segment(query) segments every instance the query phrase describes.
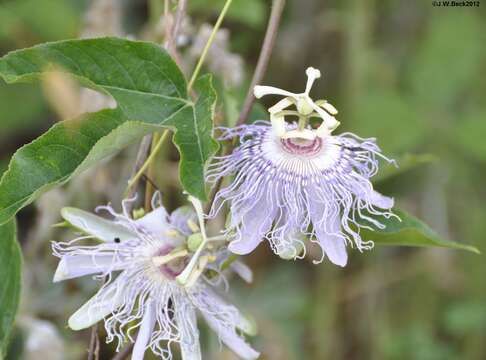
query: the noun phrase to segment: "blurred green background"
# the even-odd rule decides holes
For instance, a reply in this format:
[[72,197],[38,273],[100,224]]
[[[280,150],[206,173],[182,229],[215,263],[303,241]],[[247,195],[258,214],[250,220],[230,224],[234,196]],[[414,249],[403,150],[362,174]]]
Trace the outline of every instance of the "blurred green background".
[[[484,241],[486,230],[486,80],[486,1],[480,1],[480,7],[433,7],[429,0],[332,0],[288,0],[265,84],[301,92],[305,85],[304,70],[311,65],[323,73],[312,94],[329,99],[340,111],[341,131],[352,131],[363,137],[377,137],[382,150],[403,165],[398,172],[385,165],[376,183],[379,190],[395,197],[398,205],[423,219],[445,238],[473,244],[486,253]],[[256,318],[260,331],[254,345],[263,351],[262,359],[401,359],[436,360],[486,358],[486,263],[483,256],[451,250],[378,247],[362,255],[353,249],[349,265],[343,270],[325,262],[317,266],[308,261],[286,262],[273,256],[263,245],[246,261],[256,270],[253,286],[233,282],[233,298]],[[54,191],[20,213],[19,226],[25,258],[23,300],[9,359],[84,359],[90,331],[75,333],[66,328],[67,317],[95,291],[97,285],[89,279],[54,285],[50,284],[56,261],[50,254],[48,240],[70,237],[49,226],[59,220],[57,210],[68,203],[91,210],[96,204],[120,198],[124,184],[119,175],[127,176],[133,156],[133,148],[59,190]],[[0,2],[0,53],[48,41],[94,35],[111,34],[161,41],[163,0],[4,0]],[[222,121],[234,122],[258,56],[271,3],[263,0],[235,0],[223,25],[227,30],[216,43],[206,68],[218,77],[220,100],[218,112]],[[73,110],[82,95],[67,80],[48,79],[41,85],[0,85],[0,169],[2,173],[13,151],[33,139]],[[188,19],[181,37],[179,50],[189,71],[198,53],[198,43],[204,36],[204,23],[214,23],[224,1],[189,0]],[[175,157],[168,147],[160,158],[164,170],[154,176],[173,208],[179,201]],[[220,352],[217,339],[206,338],[207,359],[234,359],[228,351]],[[102,345],[102,360],[113,355],[113,345]]]

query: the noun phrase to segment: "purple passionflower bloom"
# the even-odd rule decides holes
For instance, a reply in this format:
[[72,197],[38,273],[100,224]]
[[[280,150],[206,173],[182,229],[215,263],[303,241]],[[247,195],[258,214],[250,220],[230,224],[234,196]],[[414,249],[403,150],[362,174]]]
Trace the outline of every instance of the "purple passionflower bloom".
[[[61,259],[54,277],[55,282],[87,275],[97,275],[108,280],[96,294],[69,318],[68,325],[74,330],[84,329],[103,319],[107,334],[107,341],[118,340],[118,349],[127,341],[135,342],[131,359],[140,360],[148,348],[163,359],[172,359],[171,343],[179,342],[183,359],[196,360],[201,359],[199,336],[196,317],[199,312],[211,329],[217,333],[221,341],[242,359],[255,359],[260,355],[246,343],[240,332],[252,332],[251,324],[236,307],[226,302],[202,274],[183,285],[176,279],[189,264],[192,253],[186,248],[187,240],[197,229],[194,221],[196,214],[185,207],[180,208],[169,215],[161,205],[155,206],[153,211],[136,220],[131,219],[124,204],[122,214],[117,213],[109,206],[99,207],[112,215],[114,220],[108,220],[78,209],[64,208],[62,214],[65,220],[88,235],[66,243],[53,243],[54,254]],[[102,241],[96,245],[80,245],[85,238],[95,238]]]
[[[267,239],[275,253],[286,258],[296,258],[305,256],[305,238],[309,237],[320,245],[324,256],[338,266],[345,266],[347,262],[346,245],[355,245],[360,251],[372,248],[374,242],[362,240],[359,228],[374,226],[383,228],[382,224],[370,215],[392,216],[393,199],[382,195],[374,190],[370,178],[378,172],[378,157],[393,162],[384,156],[373,138],[363,139],[351,133],[330,134],[340,124],[334,117],[338,111],[325,100],[314,101],[308,96],[313,81],[321,75],[318,70],[309,67],[307,71],[308,79],[305,93],[297,94],[271,87],[255,86],[255,95],[259,97],[268,94],[285,95],[284,99],[269,109],[271,122],[262,121],[229,129],[223,128],[220,140],[239,139],[240,144],[230,155],[218,157],[209,168],[207,178],[212,183],[222,177],[236,175],[231,184],[219,191],[209,216],[216,216],[226,201],[230,204],[230,219],[227,231],[235,236],[229,245],[229,250],[237,254],[247,254],[254,250],[262,240]],[[308,122],[309,117],[318,117],[323,121],[317,129],[313,129]],[[299,122],[287,123],[283,118],[289,114],[299,117]],[[296,105],[297,111],[284,110],[291,105]]]

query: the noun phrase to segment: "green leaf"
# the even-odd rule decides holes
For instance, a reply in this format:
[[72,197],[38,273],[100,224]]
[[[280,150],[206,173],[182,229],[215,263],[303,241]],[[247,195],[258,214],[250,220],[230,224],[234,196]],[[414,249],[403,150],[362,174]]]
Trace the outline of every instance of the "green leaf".
[[374,228],[373,232],[363,228],[362,233],[363,238],[367,240],[373,240],[378,245],[408,246],[425,247],[437,247],[466,250],[479,254],[480,252],[476,247],[469,245],[443,239],[433,230],[429,226],[413,216],[399,209],[393,209],[394,213],[400,217],[401,221],[396,218],[392,217],[388,219],[375,218],[387,227],[383,229]]
[[[117,100],[119,106],[129,113],[137,112],[135,120],[140,118],[137,110],[141,107],[140,101],[145,101],[146,110],[142,113],[146,117],[154,111],[164,109],[152,117],[152,122],[171,115],[176,111],[191,104],[187,100],[186,83],[182,74],[170,57],[161,47],[153,43],[133,41],[115,38],[99,38],[96,39],[72,40],[48,43],[9,53],[0,60],[0,73],[7,83],[32,80],[38,78],[46,71],[63,70],[75,76],[84,85],[111,95]],[[163,104],[156,100],[164,99]],[[156,109],[150,104],[155,103]]]
[[145,134],[167,127],[175,131],[174,142],[181,154],[180,171],[181,182],[186,191],[202,200],[206,198],[204,180],[204,165],[217,149],[217,143],[212,137],[212,120],[216,96],[209,76],[202,76],[194,85],[199,97],[195,103],[187,98],[186,83],[182,74],[166,52],[155,44],[111,38],[101,39],[73,40],[45,44],[7,54],[0,61],[0,75],[9,83],[38,79],[43,72],[61,69],[73,75],[84,85],[112,96],[118,102],[118,108],[85,115],[75,120],[71,120],[57,124],[44,135],[32,143],[25,146],[15,154],[9,168],[0,181],[0,223],[5,222],[21,208],[52,187],[63,183],[74,175],[135,141]]
[[8,222],[0,227],[0,262],[2,270],[0,272],[0,358],[3,358],[7,350],[8,342],[19,303],[21,280],[21,251],[17,239],[15,219]]
[[[76,170],[81,171],[104,157],[123,147],[127,141],[117,137],[113,130],[120,126],[124,121],[121,113],[116,110],[105,110],[97,113],[89,114],[76,119],[58,123],[42,136],[21,148],[13,155],[8,169],[3,175],[0,181],[0,223],[6,222],[20,209],[30,203],[41,194],[56,185],[60,185],[66,181],[74,174]],[[106,137],[109,137],[113,143],[107,142]]]

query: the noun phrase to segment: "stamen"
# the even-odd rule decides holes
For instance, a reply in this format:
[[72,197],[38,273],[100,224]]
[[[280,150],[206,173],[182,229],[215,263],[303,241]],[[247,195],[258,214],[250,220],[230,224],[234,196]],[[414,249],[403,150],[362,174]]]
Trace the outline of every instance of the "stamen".
[[310,67],[306,69],[307,81],[305,92],[306,95],[308,95],[312,87],[315,80],[321,77],[321,74],[319,70],[312,67]]
[[171,229],[165,232],[165,234],[169,237],[173,237],[171,238],[177,237],[181,235],[180,232],[174,229]]
[[173,260],[177,258],[187,256],[189,252],[185,249],[180,249],[182,250],[175,251],[163,256],[158,256],[152,257],[152,261],[154,265],[158,267],[159,266],[166,264]]
[[[304,93],[294,93],[274,87],[258,85],[254,87],[254,93],[257,98],[270,94],[284,96],[286,97],[268,109],[270,115],[270,119],[275,132],[280,138],[302,138],[311,140],[318,136],[325,137],[338,127],[339,123],[334,117],[337,113],[337,109],[325,100],[317,100],[315,103],[309,95],[311,89],[316,79],[321,77],[320,71],[314,68],[310,67],[306,69],[307,81]],[[297,130],[287,130],[285,124],[285,115],[296,115],[299,119],[299,125]],[[315,130],[307,128],[310,117],[318,117],[322,119],[322,123],[319,128]],[[284,110],[295,104],[297,111]]]
[[193,286],[204,271],[209,261],[209,256],[204,256],[199,259],[197,267],[194,270],[189,277],[185,285],[184,286],[188,288],[192,287]]
[[199,232],[199,228],[198,226],[193,220],[189,219],[187,220],[187,224],[190,229],[193,233]]
[[198,248],[187,266],[182,273],[177,276],[176,279],[179,284],[186,286],[198,262],[198,260],[208,241],[204,221],[204,216],[201,202],[193,196],[189,196],[188,199],[193,205],[196,211],[197,216],[199,221],[199,226],[201,235],[203,240],[201,242]]

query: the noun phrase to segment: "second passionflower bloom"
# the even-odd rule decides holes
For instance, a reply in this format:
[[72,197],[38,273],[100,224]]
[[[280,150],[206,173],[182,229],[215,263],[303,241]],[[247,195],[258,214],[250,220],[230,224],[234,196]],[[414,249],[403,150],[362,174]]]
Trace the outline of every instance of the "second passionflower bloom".
[[[360,228],[370,226],[383,227],[374,215],[392,216],[393,200],[374,191],[370,178],[378,172],[378,157],[391,161],[382,155],[374,139],[362,139],[350,132],[335,136],[330,134],[340,123],[334,118],[338,111],[325,100],[314,101],[308,96],[314,80],[321,76],[318,70],[310,68],[306,71],[308,80],[305,92],[297,94],[271,87],[257,86],[254,93],[258,97],[269,94],[287,96],[269,110],[271,123],[263,121],[230,129],[223,129],[221,140],[239,138],[240,144],[230,155],[219,157],[209,168],[208,181],[216,181],[223,176],[236,175],[231,184],[218,192],[210,216],[215,216],[226,201],[230,204],[230,219],[228,232],[235,236],[228,249],[238,254],[248,254],[264,239],[268,239],[275,253],[285,257],[301,257],[306,237],[315,235],[315,239],[331,262],[343,267],[347,262],[346,245],[355,245],[360,251],[372,247],[372,242],[363,240],[360,235]],[[313,117],[320,118],[321,122],[318,128],[311,128],[309,119]],[[298,122],[288,123],[284,120],[287,115],[297,116]],[[295,104],[296,111],[286,109]]]
[[[195,254],[187,248],[188,238],[198,238],[204,226],[201,220],[198,227],[196,213],[183,207],[169,215],[159,203],[154,205],[154,210],[137,220],[132,220],[126,210],[121,214],[115,213],[111,207],[101,207],[113,215],[114,221],[107,220],[81,210],[69,208],[63,210],[64,219],[87,235],[66,243],[53,243],[54,253],[61,258],[53,281],[59,281],[87,275],[97,275],[106,277],[107,281],[96,295],[70,317],[69,326],[75,330],[85,329],[104,318],[108,341],[118,339],[119,345],[127,341],[136,341],[131,359],[142,360],[147,347],[163,359],[172,359],[171,344],[175,342],[180,344],[183,359],[197,360],[202,358],[196,317],[198,312],[203,317],[211,329],[217,333],[222,342],[243,359],[256,359],[259,354],[246,343],[240,332],[251,332],[251,326],[238,309],[221,298],[211,284],[206,280],[203,272],[208,262],[211,255],[202,255],[183,283],[179,279],[191,262]],[[102,241],[96,245],[85,245],[81,243],[91,237]]]

